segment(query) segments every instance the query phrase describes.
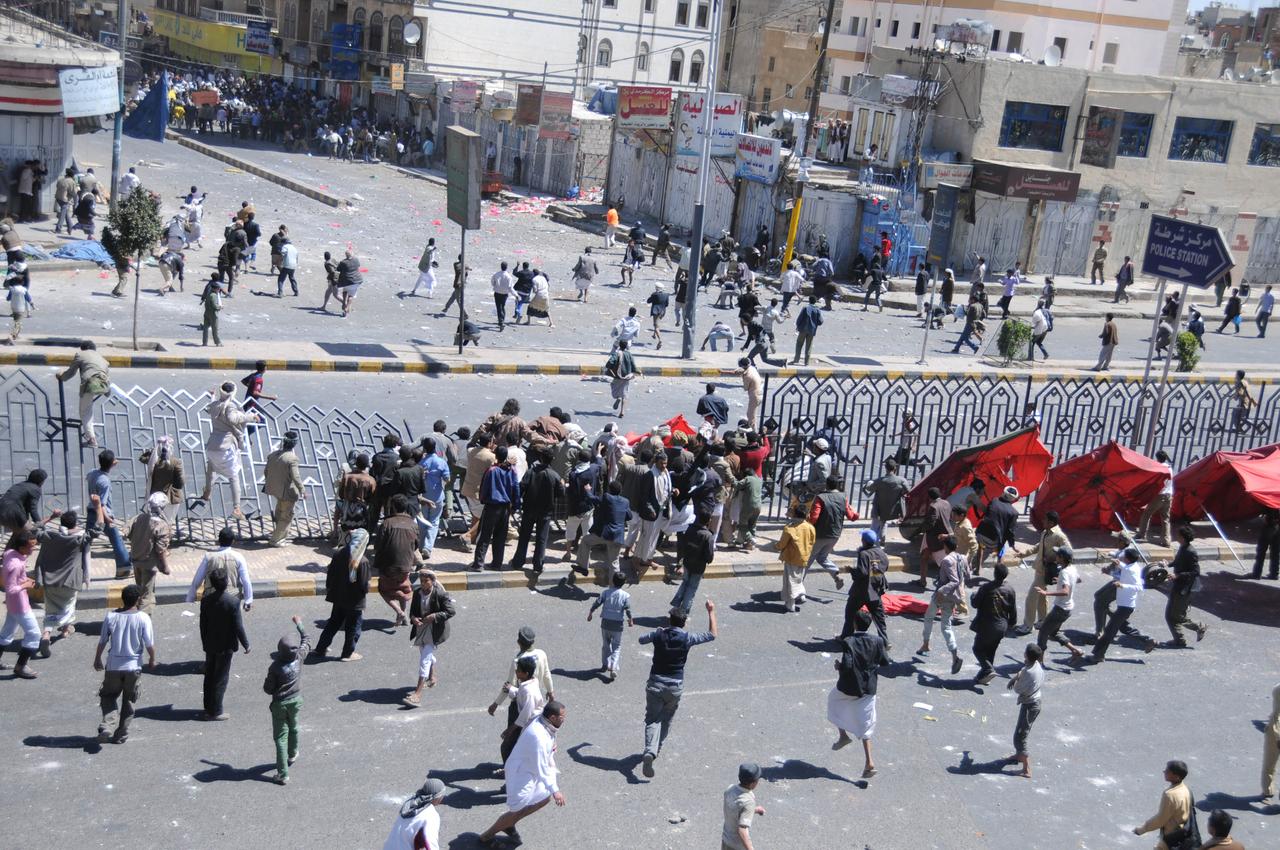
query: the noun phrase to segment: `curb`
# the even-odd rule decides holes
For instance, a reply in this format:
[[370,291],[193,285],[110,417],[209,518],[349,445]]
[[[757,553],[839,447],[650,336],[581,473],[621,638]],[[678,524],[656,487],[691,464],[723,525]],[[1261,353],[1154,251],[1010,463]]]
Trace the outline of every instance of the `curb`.
[[[561,584],[571,571],[557,559],[535,578],[530,571],[474,572],[470,571],[438,572],[438,578],[445,589],[454,593],[474,590],[551,588]],[[324,576],[318,574],[312,577],[254,581],[254,600],[277,598],[322,597],[326,590]],[[722,579],[781,576],[783,572],[781,561],[773,560],[709,565],[703,579]],[[122,589],[130,582],[113,581],[105,586],[94,587],[80,592],[77,599],[77,609],[97,610],[119,607]],[[1233,560],[1224,544],[1196,546],[1203,563],[1230,564]],[[156,604],[185,604],[186,585],[163,585],[156,588]],[[1081,548],[1075,550],[1076,566],[1103,564],[1107,559],[1107,553],[1097,549]],[[907,579],[916,578],[915,564],[909,569],[902,556],[889,556],[891,571]],[[603,570],[596,568],[590,580],[580,579],[579,586],[606,587]],[[663,582],[663,569],[653,568],[640,579],[646,583]],[[1172,556],[1172,550],[1152,548],[1145,550],[1153,560],[1164,560]],[[42,592],[37,588],[31,591],[32,601],[42,601]],[[370,593],[377,593],[375,577],[370,584]],[[835,559],[840,563],[853,562],[849,557]],[[1015,564],[1010,571],[1019,570]]]
[[212,146],[204,144],[171,130],[166,130],[166,138],[176,141],[180,145],[199,153],[231,165],[242,170],[332,207],[340,208],[351,206],[349,201],[316,189],[224,152]]
[[[598,377],[603,375],[603,365],[581,363],[561,364],[453,363],[435,360],[331,359],[267,359],[268,370],[291,372],[444,375],[516,375]],[[1098,374],[1083,368],[1066,371],[1029,371],[1024,368],[997,368],[965,370],[926,370],[886,366],[877,368],[829,367],[765,367],[758,367],[762,375],[780,379],[796,377],[865,379],[872,378],[898,379],[903,378],[985,380],[1008,372],[1011,377],[1047,381],[1068,381],[1098,384],[1142,384],[1142,372]],[[252,370],[258,359],[211,356],[186,356],[149,353],[119,354],[100,348],[112,369],[166,369],[228,371]],[[69,350],[62,352],[0,350],[0,366],[67,367],[75,355]],[[650,366],[644,368],[647,377],[725,379],[724,367],[702,366]],[[1226,370],[1221,375],[1177,374],[1178,383],[1205,384],[1229,382],[1234,379]]]

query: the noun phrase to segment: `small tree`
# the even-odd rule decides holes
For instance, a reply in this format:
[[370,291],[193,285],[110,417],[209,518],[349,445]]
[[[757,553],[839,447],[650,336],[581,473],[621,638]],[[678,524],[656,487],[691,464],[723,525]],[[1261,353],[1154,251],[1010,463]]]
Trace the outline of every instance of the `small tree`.
[[1194,370],[1200,359],[1198,338],[1189,331],[1183,331],[1176,336],[1175,347],[1178,363],[1177,372],[1190,372]]
[[1006,365],[1016,359],[1026,359],[1029,352],[1030,341],[1033,335],[1031,325],[1017,319],[1008,319],[1002,323],[997,341],[997,349],[1003,357]]
[[159,195],[142,190],[135,190],[110,213],[107,226],[103,229],[101,241],[104,248],[115,262],[119,278],[113,294],[122,295],[127,273],[132,263],[134,270],[134,296],[132,339],[134,351],[138,348],[138,312],[140,285],[140,271],[144,255],[149,254],[160,238],[162,232]]

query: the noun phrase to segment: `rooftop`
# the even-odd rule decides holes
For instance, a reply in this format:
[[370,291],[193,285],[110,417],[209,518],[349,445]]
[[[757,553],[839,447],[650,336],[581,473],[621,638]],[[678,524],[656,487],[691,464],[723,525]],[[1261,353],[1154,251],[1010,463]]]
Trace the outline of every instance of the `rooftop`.
[[15,9],[0,10],[0,63],[24,65],[37,65],[61,67],[97,67],[120,64],[119,52],[69,34],[36,17]]

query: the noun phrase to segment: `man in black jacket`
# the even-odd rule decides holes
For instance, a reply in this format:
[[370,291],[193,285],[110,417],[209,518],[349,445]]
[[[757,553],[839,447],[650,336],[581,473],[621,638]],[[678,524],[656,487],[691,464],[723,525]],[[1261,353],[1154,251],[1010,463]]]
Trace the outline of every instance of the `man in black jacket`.
[[[591,549],[595,545],[606,546],[609,577],[618,572],[618,557],[623,545],[627,523],[635,516],[629,502],[623,495],[620,481],[616,479],[608,484],[607,493],[602,496],[592,495],[590,500],[593,506],[592,523],[589,531],[584,534],[578,548],[576,572],[588,575],[588,565]],[[575,575],[571,572],[568,578],[572,582]]]
[[345,635],[340,660],[345,661],[357,661],[363,657],[355,651],[362,632],[363,616],[370,577],[370,562],[363,554],[369,536],[364,529],[355,529],[346,545],[335,554],[327,568],[325,600],[332,605],[330,616],[323,629],[313,653],[317,658],[324,658],[331,643],[340,627]]
[[993,500],[975,530],[975,539],[979,548],[973,562],[973,575],[978,575],[986,556],[995,551],[998,562],[1006,545],[1013,545],[1015,541],[1015,529],[1018,517],[1018,512],[1014,505],[1021,496],[1014,486],[1007,486],[999,498]]
[[403,700],[405,706],[416,707],[420,705],[423,688],[436,685],[436,649],[448,639],[450,629],[448,621],[457,614],[453,598],[438,581],[436,573],[428,569],[419,570],[420,585],[412,600],[410,608],[410,620],[412,627],[410,634],[411,643],[420,649],[420,659],[416,689]]
[[545,552],[556,498],[565,496],[565,485],[563,480],[550,466],[545,448],[530,447],[529,451],[533,461],[521,481],[522,509],[517,546],[509,568],[513,570],[523,570],[531,534],[535,536],[532,571],[540,574],[543,570]]
[[202,645],[205,653],[204,692],[204,720],[225,721],[230,717],[223,710],[223,698],[227,686],[232,658],[238,646],[242,646],[247,655],[250,648],[243,625],[239,597],[227,590],[228,578],[225,568],[215,567],[207,577],[212,590],[201,599],[199,624]]
[[835,664],[839,680],[828,696],[828,718],[841,733],[831,749],[838,750],[850,744],[855,736],[862,742],[865,760],[863,779],[869,779],[877,773],[871,753],[870,739],[874,733],[878,684],[878,668],[893,664],[887,653],[887,646],[881,638],[867,633],[872,618],[867,612],[856,611],[853,618],[854,633],[842,638],[842,656]]
[[567,508],[564,561],[569,561],[573,556],[580,536],[579,532],[584,535],[590,529],[593,503],[593,495],[600,492],[601,465],[593,456],[589,449],[577,449],[574,466],[569,472],[566,484]]
[[884,578],[889,566],[887,555],[880,545],[878,536],[874,531],[864,530],[861,535],[861,546],[856,555],[856,562],[850,569],[851,585],[845,608],[843,629],[838,637],[842,640],[856,633],[856,614],[865,607],[873,619],[880,637],[884,642],[886,649],[892,649],[887,637],[886,617],[881,599]]
[[368,527],[371,539],[375,533],[383,507],[389,498],[391,489],[389,485],[399,462],[398,448],[402,442],[396,434],[385,434],[382,439],[383,448],[372,457],[369,472],[373,478],[376,486],[369,512]]
[[1198,554],[1192,544],[1195,537],[1193,529],[1185,524],[1177,530],[1180,546],[1169,566],[1172,578],[1165,614],[1165,618],[1173,639],[1165,644],[1165,648],[1184,648],[1188,646],[1182,630],[1185,625],[1196,633],[1198,642],[1202,640],[1208,628],[1206,624],[1196,623],[1188,618],[1187,610],[1200,575],[1200,566]]

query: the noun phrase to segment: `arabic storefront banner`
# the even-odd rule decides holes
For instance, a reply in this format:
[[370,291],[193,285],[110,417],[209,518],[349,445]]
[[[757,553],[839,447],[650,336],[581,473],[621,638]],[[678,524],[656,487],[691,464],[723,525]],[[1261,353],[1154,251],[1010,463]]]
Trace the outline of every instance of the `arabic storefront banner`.
[[736,176],[745,180],[770,185],[776,182],[779,172],[781,153],[781,140],[773,138],[741,133],[735,139]]
[[1063,170],[980,160],[975,160],[972,183],[974,189],[1005,197],[1025,198],[1035,200],[1049,200],[1071,203],[1077,199],[1081,174]]
[[451,109],[458,114],[475,112],[479,93],[479,83],[475,81],[460,80],[454,82],[450,97]]
[[670,125],[670,119],[672,92],[671,88],[652,86],[618,86],[617,120],[619,129],[653,129],[666,130]]
[[116,66],[92,68],[72,68],[60,70],[58,76],[61,93],[63,115],[68,118],[113,114],[119,110],[120,100]]
[[[737,137],[742,129],[744,114],[744,101],[743,96],[729,93],[718,93],[716,97],[712,123],[711,156],[735,156]],[[676,155],[700,157],[702,152],[704,123],[705,93],[682,93],[679,98],[675,121],[675,139]]]
[[518,87],[515,117],[515,124],[523,126],[538,125],[541,106],[542,86],[534,84],[520,84]]

